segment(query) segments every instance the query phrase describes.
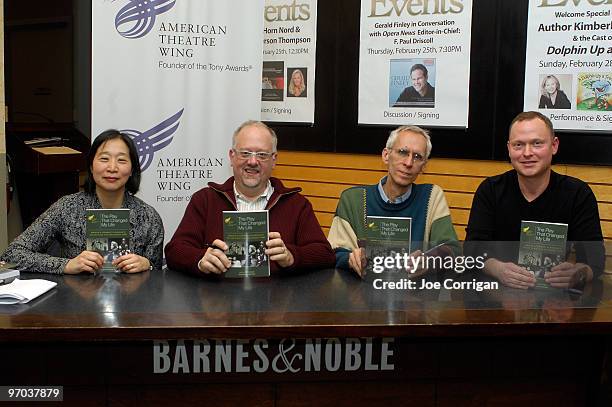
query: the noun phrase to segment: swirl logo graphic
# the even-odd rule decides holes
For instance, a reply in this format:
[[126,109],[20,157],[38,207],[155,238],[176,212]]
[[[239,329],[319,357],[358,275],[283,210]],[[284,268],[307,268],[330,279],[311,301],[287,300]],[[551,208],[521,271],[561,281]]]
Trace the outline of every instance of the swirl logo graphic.
[[144,172],[150,165],[153,161],[154,153],[166,147],[172,142],[174,134],[180,124],[179,120],[183,113],[184,109],[181,110],[169,118],[163,121],[152,128],[144,132],[131,129],[120,130],[129,135],[133,140],[136,146],[142,171]]
[[137,39],[143,37],[149,33],[155,24],[156,16],[166,12],[174,6],[176,0],[129,0],[127,4],[119,11],[115,18],[115,26],[118,33],[125,38],[132,39]]

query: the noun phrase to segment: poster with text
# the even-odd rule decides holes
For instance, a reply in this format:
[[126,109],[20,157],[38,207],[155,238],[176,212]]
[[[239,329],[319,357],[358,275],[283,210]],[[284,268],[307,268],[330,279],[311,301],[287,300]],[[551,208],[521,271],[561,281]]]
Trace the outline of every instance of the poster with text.
[[317,0],[300,0],[299,2],[287,0],[265,0],[264,14],[263,63],[261,82],[261,119],[265,121],[278,122],[298,122],[313,123],[315,102],[314,96],[315,82],[316,35],[317,17]]
[[472,0],[465,0],[408,2],[361,0],[358,120],[360,124],[406,124],[449,127],[467,127],[468,123]]
[[261,80],[263,18],[252,18],[263,14],[263,1],[244,0],[218,1],[155,0],[145,1],[121,0],[113,1],[95,0],[92,5],[92,136],[111,128],[130,134],[137,148],[142,172],[139,197],[156,208],[164,221],[166,242],[171,238],[192,195],[211,181],[222,182],[231,174],[228,157],[233,131],[245,120],[258,118],[261,110]]
[[538,110],[550,118],[555,129],[599,131],[612,131],[612,1],[604,1],[530,0],[528,22],[524,98],[524,110]]

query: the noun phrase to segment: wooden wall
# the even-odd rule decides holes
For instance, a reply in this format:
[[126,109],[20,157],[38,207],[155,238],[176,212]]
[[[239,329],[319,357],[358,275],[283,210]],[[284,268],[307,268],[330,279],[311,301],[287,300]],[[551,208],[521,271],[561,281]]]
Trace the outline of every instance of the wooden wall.
[[[387,173],[379,155],[369,155],[280,151],[274,175],[282,180],[288,186],[301,186],[303,193],[312,203],[317,217],[326,234],[330,227],[340,193],[348,187],[361,184],[374,184]],[[423,174],[417,179],[417,183],[435,183],[444,189],[451,211],[452,220],[459,238],[464,239],[473,193],[485,177],[506,171],[512,167],[507,162],[452,159],[430,159]],[[606,270],[612,272],[612,167],[603,167],[568,165],[555,165],[554,170],[560,173],[577,177],[589,183],[598,200],[601,223],[607,250]]]

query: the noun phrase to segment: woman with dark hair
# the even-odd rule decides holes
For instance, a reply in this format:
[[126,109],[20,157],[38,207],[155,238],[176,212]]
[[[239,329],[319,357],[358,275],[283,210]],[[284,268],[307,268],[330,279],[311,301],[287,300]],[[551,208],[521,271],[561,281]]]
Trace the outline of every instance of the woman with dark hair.
[[[23,271],[74,274],[97,271],[103,266],[104,259],[98,252],[86,250],[86,209],[110,209],[125,208],[129,210],[131,253],[122,255],[113,261],[113,265],[119,270],[131,273],[162,268],[162,249],[164,234],[162,221],[155,209],[133,195],[139,190],[141,170],[136,148],[130,137],[116,130],[109,130],[102,133],[94,141],[87,156],[88,172],[83,192],[65,196],[58,200],[18,237],[9,246],[0,259],[14,263]],[[60,256],[56,257],[45,253],[54,242],[60,243]]]
[[558,79],[555,75],[547,75],[544,79],[541,85],[541,95],[538,108],[559,109],[571,109],[571,103],[564,92],[560,88],[560,83]]

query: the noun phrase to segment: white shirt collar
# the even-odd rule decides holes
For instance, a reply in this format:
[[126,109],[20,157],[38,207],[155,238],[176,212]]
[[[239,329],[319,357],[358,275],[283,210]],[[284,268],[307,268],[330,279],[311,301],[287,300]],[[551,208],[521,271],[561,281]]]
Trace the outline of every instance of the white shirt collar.
[[270,181],[268,180],[266,188],[256,199],[252,200],[248,199],[242,194],[237,190],[235,181],[234,180],[233,188],[236,199],[237,206],[239,211],[252,210],[259,210],[264,209],[268,201],[272,195],[274,191]]

